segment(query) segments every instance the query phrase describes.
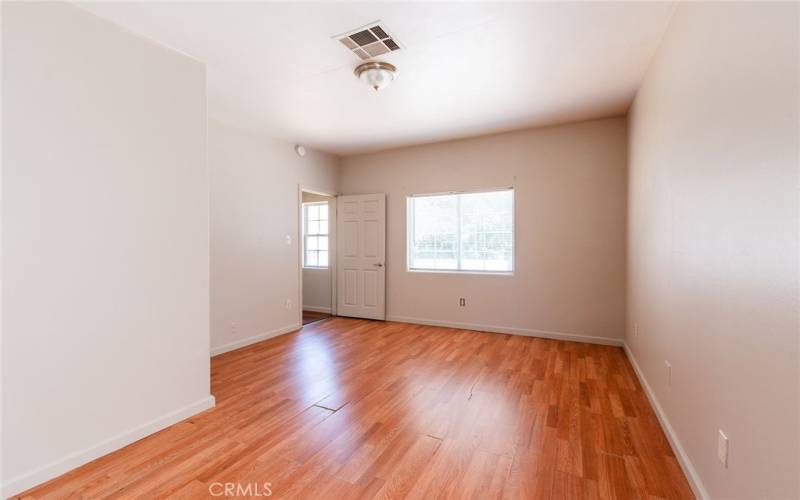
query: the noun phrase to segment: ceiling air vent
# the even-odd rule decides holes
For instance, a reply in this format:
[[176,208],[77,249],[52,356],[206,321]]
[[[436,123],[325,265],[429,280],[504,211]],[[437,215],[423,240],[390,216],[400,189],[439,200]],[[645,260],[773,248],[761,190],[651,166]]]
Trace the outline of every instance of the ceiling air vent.
[[364,61],[402,48],[397,39],[390,35],[385,26],[380,21],[376,21],[367,25],[337,36],[333,37],[338,40],[351,52]]

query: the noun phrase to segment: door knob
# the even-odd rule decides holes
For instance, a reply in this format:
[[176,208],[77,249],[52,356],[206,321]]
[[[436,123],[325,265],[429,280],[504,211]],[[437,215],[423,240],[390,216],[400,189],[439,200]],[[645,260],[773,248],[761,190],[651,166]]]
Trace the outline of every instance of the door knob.
[[373,266],[378,267],[383,267],[383,263],[377,263],[373,264]]

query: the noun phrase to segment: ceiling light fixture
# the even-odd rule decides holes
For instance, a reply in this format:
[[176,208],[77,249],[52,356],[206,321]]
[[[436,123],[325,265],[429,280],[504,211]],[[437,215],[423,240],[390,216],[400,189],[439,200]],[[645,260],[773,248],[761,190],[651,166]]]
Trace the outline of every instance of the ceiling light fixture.
[[386,87],[397,77],[397,68],[391,64],[383,62],[374,61],[361,64],[355,68],[354,73],[359,79],[377,91]]

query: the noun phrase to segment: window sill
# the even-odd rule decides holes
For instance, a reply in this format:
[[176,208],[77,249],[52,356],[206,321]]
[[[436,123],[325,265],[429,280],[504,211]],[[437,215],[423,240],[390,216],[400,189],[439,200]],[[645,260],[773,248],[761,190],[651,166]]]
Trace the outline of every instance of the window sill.
[[469,271],[447,270],[437,270],[415,269],[407,268],[407,272],[411,273],[430,274],[464,275],[493,276],[514,277],[514,271]]
[[318,266],[303,266],[302,269],[315,270],[328,270],[329,268],[329,266],[324,267]]

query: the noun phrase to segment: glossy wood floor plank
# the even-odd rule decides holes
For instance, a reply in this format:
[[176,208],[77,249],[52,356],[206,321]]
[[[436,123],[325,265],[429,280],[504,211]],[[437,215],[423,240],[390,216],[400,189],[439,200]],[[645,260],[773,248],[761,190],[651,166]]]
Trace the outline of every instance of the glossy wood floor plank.
[[231,482],[236,497],[264,495],[267,482],[272,498],[426,498],[555,498],[693,498],[687,482],[621,348],[399,323],[333,318],[308,325],[299,331],[212,358],[212,390],[218,406],[19,495],[26,498],[211,498]]
[[331,317],[331,315],[327,313],[312,311],[303,310],[302,315],[302,324],[305,325]]

